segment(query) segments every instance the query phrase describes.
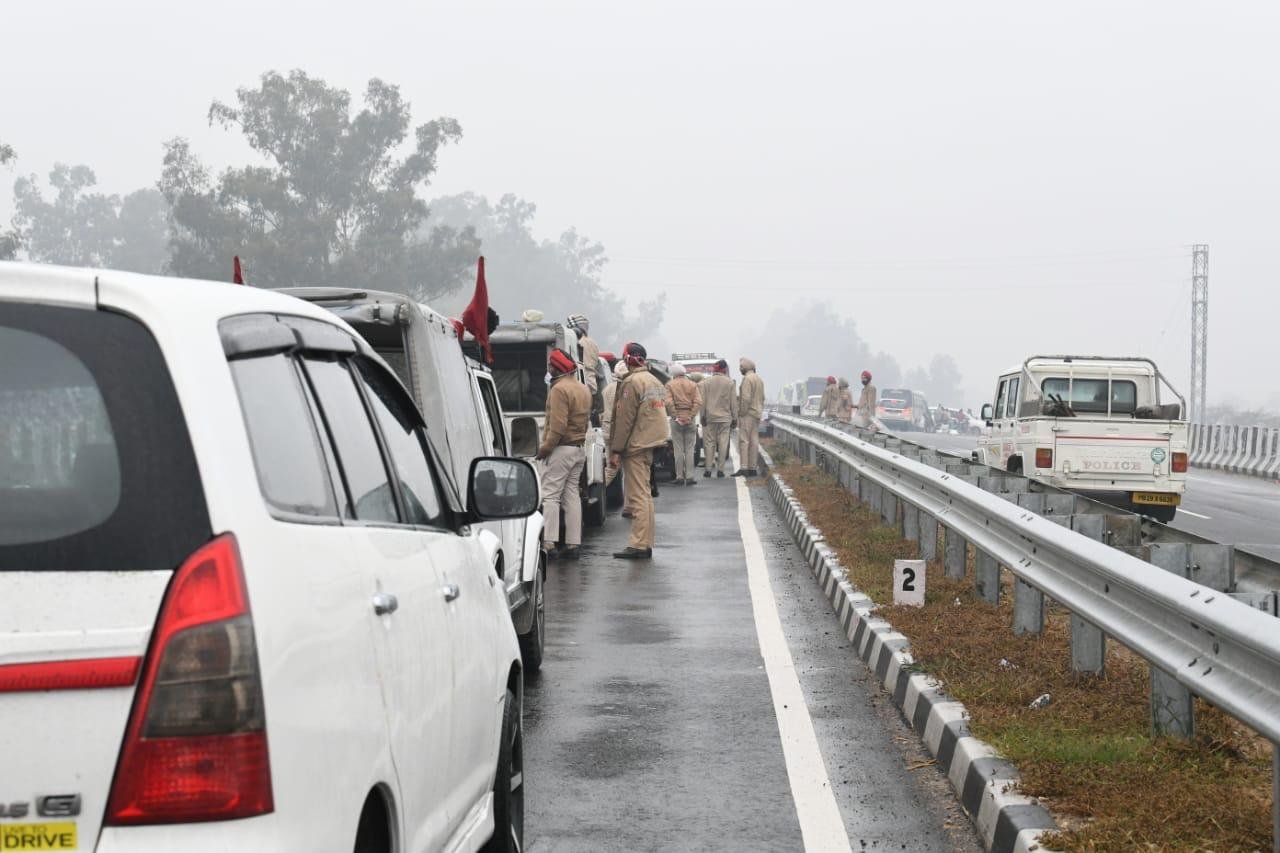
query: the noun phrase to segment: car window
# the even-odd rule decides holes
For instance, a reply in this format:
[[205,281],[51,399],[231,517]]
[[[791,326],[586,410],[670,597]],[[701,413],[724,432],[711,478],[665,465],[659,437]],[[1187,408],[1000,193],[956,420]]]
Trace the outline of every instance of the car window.
[[418,415],[410,406],[402,390],[394,386],[380,369],[364,361],[359,361],[359,369],[371,407],[379,424],[397,475],[407,523],[418,525],[439,525],[443,514],[442,504],[435,479],[431,472],[425,434]]
[[493,443],[492,450],[495,456],[507,456],[508,454],[503,418],[493,386],[489,381],[479,380],[478,384],[486,416],[491,426],[493,435]]
[[1008,379],[1000,381],[996,402],[993,411],[993,417],[998,420],[1003,418],[1006,404],[1006,398],[1009,381]]
[[248,431],[261,492],[269,507],[282,513],[336,519],[338,514],[333,488],[322,452],[317,431],[294,361],[283,352],[271,355],[233,360],[230,365]]
[[1051,377],[1044,380],[1043,387],[1046,396],[1055,395],[1060,396],[1077,412],[1105,413],[1108,409],[1108,397],[1111,402],[1111,412],[1119,414],[1132,414],[1136,407],[1136,383],[1126,380],[1109,381],[1102,378],[1085,378]]
[[548,390],[545,381],[547,366],[547,350],[544,345],[525,347],[494,347],[494,360],[491,369],[497,387],[502,408],[508,412],[540,412],[545,409]]
[[181,409],[161,351],[145,325],[122,315],[78,308],[4,303],[0,316],[0,526],[0,571],[130,571],[172,569],[211,536],[202,487]]
[[338,459],[339,468],[349,497],[348,512],[360,521],[395,523],[399,521],[393,492],[376,435],[352,375],[345,362],[308,357],[304,362],[319,403],[326,426]]
[[1017,410],[1019,394],[1020,377],[1013,377],[1008,384],[1008,398],[1006,416],[1012,418],[1017,416]]

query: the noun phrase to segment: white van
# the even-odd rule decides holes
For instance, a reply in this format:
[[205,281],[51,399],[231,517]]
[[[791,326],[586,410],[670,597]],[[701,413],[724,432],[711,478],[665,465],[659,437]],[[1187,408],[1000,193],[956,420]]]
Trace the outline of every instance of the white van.
[[492,565],[500,543],[477,523],[527,515],[537,507],[537,479],[530,465],[516,459],[476,459],[458,493],[415,403],[394,373],[351,328],[326,311],[279,293],[230,284],[0,262],[0,716],[4,850],[70,849],[102,853],[183,853],[432,850],[520,850],[523,832],[522,671],[519,648]]
[[[323,307],[348,322],[398,374],[418,404],[437,442],[454,485],[464,484],[472,460],[481,456],[512,456],[502,408],[491,371],[465,355],[451,320],[402,294],[335,288],[290,288],[282,291]],[[536,671],[542,662],[545,632],[545,556],[542,551],[543,515],[537,512],[527,518],[485,523],[502,542],[497,569],[503,581],[527,671]]]

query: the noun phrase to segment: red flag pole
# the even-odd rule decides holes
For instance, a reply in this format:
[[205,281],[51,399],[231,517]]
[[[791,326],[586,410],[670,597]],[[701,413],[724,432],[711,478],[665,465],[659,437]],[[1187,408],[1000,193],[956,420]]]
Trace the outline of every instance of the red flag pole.
[[240,258],[238,255],[233,256],[233,284],[245,285]]

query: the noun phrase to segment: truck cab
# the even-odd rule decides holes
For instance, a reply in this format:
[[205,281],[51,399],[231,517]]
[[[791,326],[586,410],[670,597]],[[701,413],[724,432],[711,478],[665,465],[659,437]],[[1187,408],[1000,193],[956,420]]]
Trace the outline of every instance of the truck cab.
[[[579,346],[575,332],[562,323],[532,319],[538,312],[527,312],[527,320],[499,325],[489,337],[494,359],[491,367],[509,436],[512,455],[530,460],[536,455],[545,427],[545,412],[548,390],[546,379],[548,358],[553,347],[579,358]],[[606,517],[605,472],[607,453],[602,428],[589,426],[584,446],[586,457],[580,491],[582,497],[584,522],[593,527],[603,526]],[[468,341],[468,351],[478,356],[478,346]],[[580,365],[576,376],[581,382],[586,380]]]
[[[1094,497],[1111,504],[1168,523],[1174,516],[1186,486],[1187,452],[1185,402],[1150,359],[1139,357],[1035,356],[1004,372],[997,380],[993,402],[982,406],[983,427],[974,460]],[[1162,388],[1177,400],[1165,403]]]
[[[455,484],[465,488],[472,459],[487,456],[520,456],[512,451],[495,378],[487,368],[465,354],[450,319],[402,294],[338,288],[285,288],[284,292],[327,309],[350,324],[393,369],[417,404],[442,456],[442,468]],[[545,561],[541,549],[543,518],[540,512],[526,519],[512,519],[482,523],[502,541],[495,570],[503,582],[527,671],[535,671],[541,663],[545,623]]]

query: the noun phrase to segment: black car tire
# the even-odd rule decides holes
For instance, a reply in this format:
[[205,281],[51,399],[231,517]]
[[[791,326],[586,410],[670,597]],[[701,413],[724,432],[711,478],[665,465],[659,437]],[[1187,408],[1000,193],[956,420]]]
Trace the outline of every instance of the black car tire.
[[545,635],[545,563],[538,567],[530,594],[529,606],[533,608],[532,618],[529,631],[518,636],[522,659],[526,672],[537,672],[540,668],[543,658]]
[[504,706],[500,748],[494,787],[494,833],[483,849],[485,853],[519,853],[523,849],[524,827],[523,738],[521,713],[515,693],[507,689]]
[[603,483],[598,483],[588,486],[588,502],[584,512],[587,526],[595,528],[601,527],[605,524],[607,513],[605,487]]

